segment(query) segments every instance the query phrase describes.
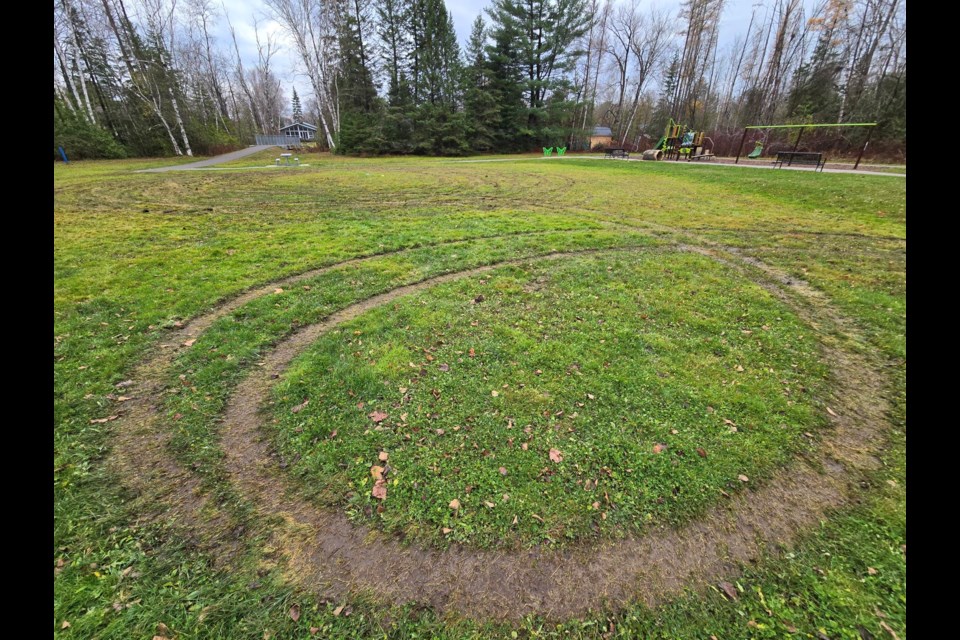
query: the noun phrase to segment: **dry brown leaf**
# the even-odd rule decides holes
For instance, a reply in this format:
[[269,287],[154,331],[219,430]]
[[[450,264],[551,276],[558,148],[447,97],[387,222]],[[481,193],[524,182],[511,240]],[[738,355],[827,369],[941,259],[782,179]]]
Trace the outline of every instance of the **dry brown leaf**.
[[595,396],[592,394],[588,393],[587,395],[588,399],[593,400],[595,399]]
[[521,446],[522,450],[526,451],[529,447],[528,448],[528,443],[522,443]]
[[295,605],[291,606],[288,612],[289,615],[294,622],[298,621],[300,617],[300,606],[297,604],[293,604]]
[[302,403],[291,408],[291,412],[295,414],[298,413],[309,404],[309,400],[305,399]]
[[494,508],[495,506],[495,504],[489,501],[484,501],[484,505],[489,508]]
[[385,451],[381,451],[378,457],[380,461],[387,461],[389,457],[389,453]]
[[699,456],[703,458],[707,458],[707,452],[702,447],[698,447],[696,450]]
[[370,473],[374,480],[381,480],[383,471],[384,471],[383,467],[377,466],[375,465],[370,467]]
[[743,372],[744,370],[743,366],[741,365],[736,365],[738,366],[734,369],[738,372]]
[[895,640],[899,640],[899,638],[892,628],[884,622],[880,621],[880,627],[885,631]]
[[320,629],[319,627],[310,627],[310,631],[309,629],[311,635],[316,635],[318,632],[319,634]]
[[563,459],[562,454],[560,451],[552,447],[549,451],[549,456],[550,460],[557,463],[562,462]]
[[500,396],[499,395],[499,392],[495,390],[492,390],[491,392],[491,396],[496,397]]
[[187,339],[183,344],[183,346],[188,347],[192,346],[196,341],[196,339]]
[[388,417],[388,414],[380,411],[374,411],[367,415],[374,423],[380,423]]
[[372,494],[374,498],[381,500],[385,500],[387,496],[387,489],[385,480],[381,479],[376,480],[374,485],[372,489]]
[[281,294],[285,291],[281,288],[277,288],[274,290],[274,294]]
[[471,357],[475,357],[475,352],[474,348],[470,348],[468,352],[468,356]]
[[70,627],[71,625],[68,621],[64,620],[61,626],[61,629],[65,629]]
[[450,369],[449,365],[445,363],[439,365],[439,370],[444,372],[448,372]]
[[461,506],[461,504],[459,500],[458,499],[454,499],[449,503],[448,507],[454,510],[459,510]]
[[872,567],[868,567],[867,569],[867,573],[870,575],[875,575],[879,572],[874,568]]
[[452,532],[452,529],[447,527],[443,527],[442,529],[442,533],[445,535],[446,535]]
[[748,482],[749,480],[748,476],[739,473],[738,478],[741,482]]
[[733,426],[736,426],[736,423],[731,420],[724,418],[723,421],[725,424]]
[[654,445],[653,449],[653,453],[655,454],[659,454],[666,449],[666,446],[658,443]]
[[718,585],[724,594],[731,600],[738,600],[738,593],[736,587],[729,582],[721,581]]
[[343,611],[345,607],[345,605],[340,605],[333,611],[333,615],[335,616],[339,616]]
[[90,419],[90,424],[100,424],[115,420],[120,416],[117,415],[112,415],[105,418],[95,419]]
[[834,410],[828,406],[826,408],[827,411],[831,416],[838,417],[838,414],[834,412]]
[[507,469],[505,467],[501,467],[499,468],[499,472],[502,476],[506,476],[508,473]]

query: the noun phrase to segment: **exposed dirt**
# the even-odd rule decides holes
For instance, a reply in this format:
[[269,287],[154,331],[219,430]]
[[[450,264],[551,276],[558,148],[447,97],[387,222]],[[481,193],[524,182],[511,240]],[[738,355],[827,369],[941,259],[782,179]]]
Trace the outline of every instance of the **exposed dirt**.
[[[695,522],[680,529],[657,528],[643,536],[555,550],[487,551],[457,546],[441,551],[403,543],[385,534],[351,524],[342,513],[319,508],[297,495],[283,476],[259,430],[259,409],[265,402],[274,376],[282,373],[290,361],[324,332],[370,309],[442,282],[473,276],[493,268],[489,266],[431,279],[385,293],[343,309],[320,323],[303,328],[279,343],[236,389],[226,407],[221,434],[226,467],[234,487],[253,502],[258,511],[276,521],[272,543],[286,560],[286,573],[293,583],[329,598],[362,593],[390,603],[418,602],[458,616],[512,620],[533,613],[556,620],[638,600],[653,606],[689,589],[697,589],[737,574],[740,566],[784,545],[828,516],[829,510],[844,504],[860,469],[872,467],[886,427],[883,368],[848,340],[825,336],[822,356],[832,370],[835,384],[828,406],[833,428],[825,436],[818,454],[789,464],[757,488],[736,494]],[[202,539],[216,540],[225,523],[200,512],[206,507],[196,477],[178,466],[165,449],[170,430],[158,420],[154,406],[160,402],[162,371],[172,363],[174,349],[163,350],[137,370],[137,400],[121,420],[116,450],[120,470],[131,486],[177,508],[176,517],[192,524]],[[736,266],[744,275],[776,294],[822,334],[856,336],[854,325],[832,309],[820,291],[735,251],[698,238],[698,246],[681,246]],[[217,318],[279,285],[275,283],[248,293],[191,322],[169,339],[178,344],[207,328]],[[660,226],[661,231],[690,239],[690,234]],[[281,281],[286,283],[317,275],[318,271]]]

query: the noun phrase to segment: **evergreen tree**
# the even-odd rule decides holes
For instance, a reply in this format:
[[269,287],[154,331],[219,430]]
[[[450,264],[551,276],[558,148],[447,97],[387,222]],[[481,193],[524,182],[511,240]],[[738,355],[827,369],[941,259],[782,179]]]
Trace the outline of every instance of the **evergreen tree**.
[[549,125],[546,116],[546,101],[552,93],[563,88],[566,75],[583,52],[573,46],[589,29],[593,17],[585,0],[493,0],[493,7],[487,10],[493,22],[492,30],[495,40],[509,38],[511,48],[522,70],[521,89],[526,108],[526,129],[521,137],[530,136],[535,143],[544,142],[550,137],[542,128]]
[[474,22],[467,48],[467,65],[464,71],[464,113],[470,146],[474,151],[487,152],[496,149],[496,125],[498,114],[497,99],[493,92],[491,75],[485,48],[487,35],[483,17],[479,14]]
[[383,144],[383,135],[380,116],[381,106],[367,61],[362,35],[362,17],[358,3],[354,2],[339,15],[338,32],[340,55],[337,79],[340,119],[340,129],[337,150],[344,153],[357,152],[363,153],[379,152]]
[[295,88],[293,88],[292,95],[292,117],[294,122],[303,122],[303,115],[301,103],[300,99]]

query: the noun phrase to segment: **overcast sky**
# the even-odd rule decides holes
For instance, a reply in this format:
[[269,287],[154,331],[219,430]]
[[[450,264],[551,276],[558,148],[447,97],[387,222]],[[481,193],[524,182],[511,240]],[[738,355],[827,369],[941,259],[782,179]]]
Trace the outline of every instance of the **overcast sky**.
[[[289,99],[291,87],[295,86],[304,99],[311,94],[308,81],[297,72],[296,53],[292,46],[287,46],[286,39],[280,26],[269,17],[269,11],[262,0],[222,0],[234,26],[245,65],[251,66],[256,62],[257,56],[253,25],[256,19],[263,40],[266,33],[274,33],[284,48],[273,57],[274,69],[283,84],[284,92]],[[719,47],[721,52],[733,42],[736,37],[745,33],[753,6],[763,7],[772,3],[768,0],[726,0],[721,18]],[[490,6],[490,0],[446,0],[446,6],[452,15],[460,43],[462,48],[467,41],[472,23],[485,7]],[[641,0],[640,6],[643,13],[652,5],[668,10],[675,15],[680,5],[680,0]],[[217,37],[222,46],[230,47],[230,34],[225,20],[221,20]],[[762,18],[762,10],[758,15],[758,20]],[[677,31],[683,26],[678,24]]]

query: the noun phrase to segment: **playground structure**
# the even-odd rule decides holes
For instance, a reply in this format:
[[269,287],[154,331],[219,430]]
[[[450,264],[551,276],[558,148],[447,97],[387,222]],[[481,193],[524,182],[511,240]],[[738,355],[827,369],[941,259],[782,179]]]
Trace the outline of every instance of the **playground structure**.
[[653,148],[643,151],[643,160],[679,160],[684,158],[688,161],[693,160],[712,159],[716,156],[712,153],[713,141],[702,131],[696,131],[676,122],[670,118],[662,136]]
[[[860,150],[853,168],[856,170],[869,143],[872,132],[877,123],[841,123],[837,124],[800,124],[778,125],[753,125],[745,127],[740,143],[737,149],[737,155],[734,164],[738,164],[749,130],[764,130],[764,135],[762,139],[755,140],[755,148],[746,157],[750,159],[758,159],[762,155],[767,136],[770,130],[789,129],[798,129],[797,136],[792,151],[787,153],[798,155],[804,152],[799,151],[800,142],[805,129],[849,127],[871,127],[868,132],[863,145]],[[775,165],[779,163],[784,152],[777,152],[777,160],[773,161]]]

